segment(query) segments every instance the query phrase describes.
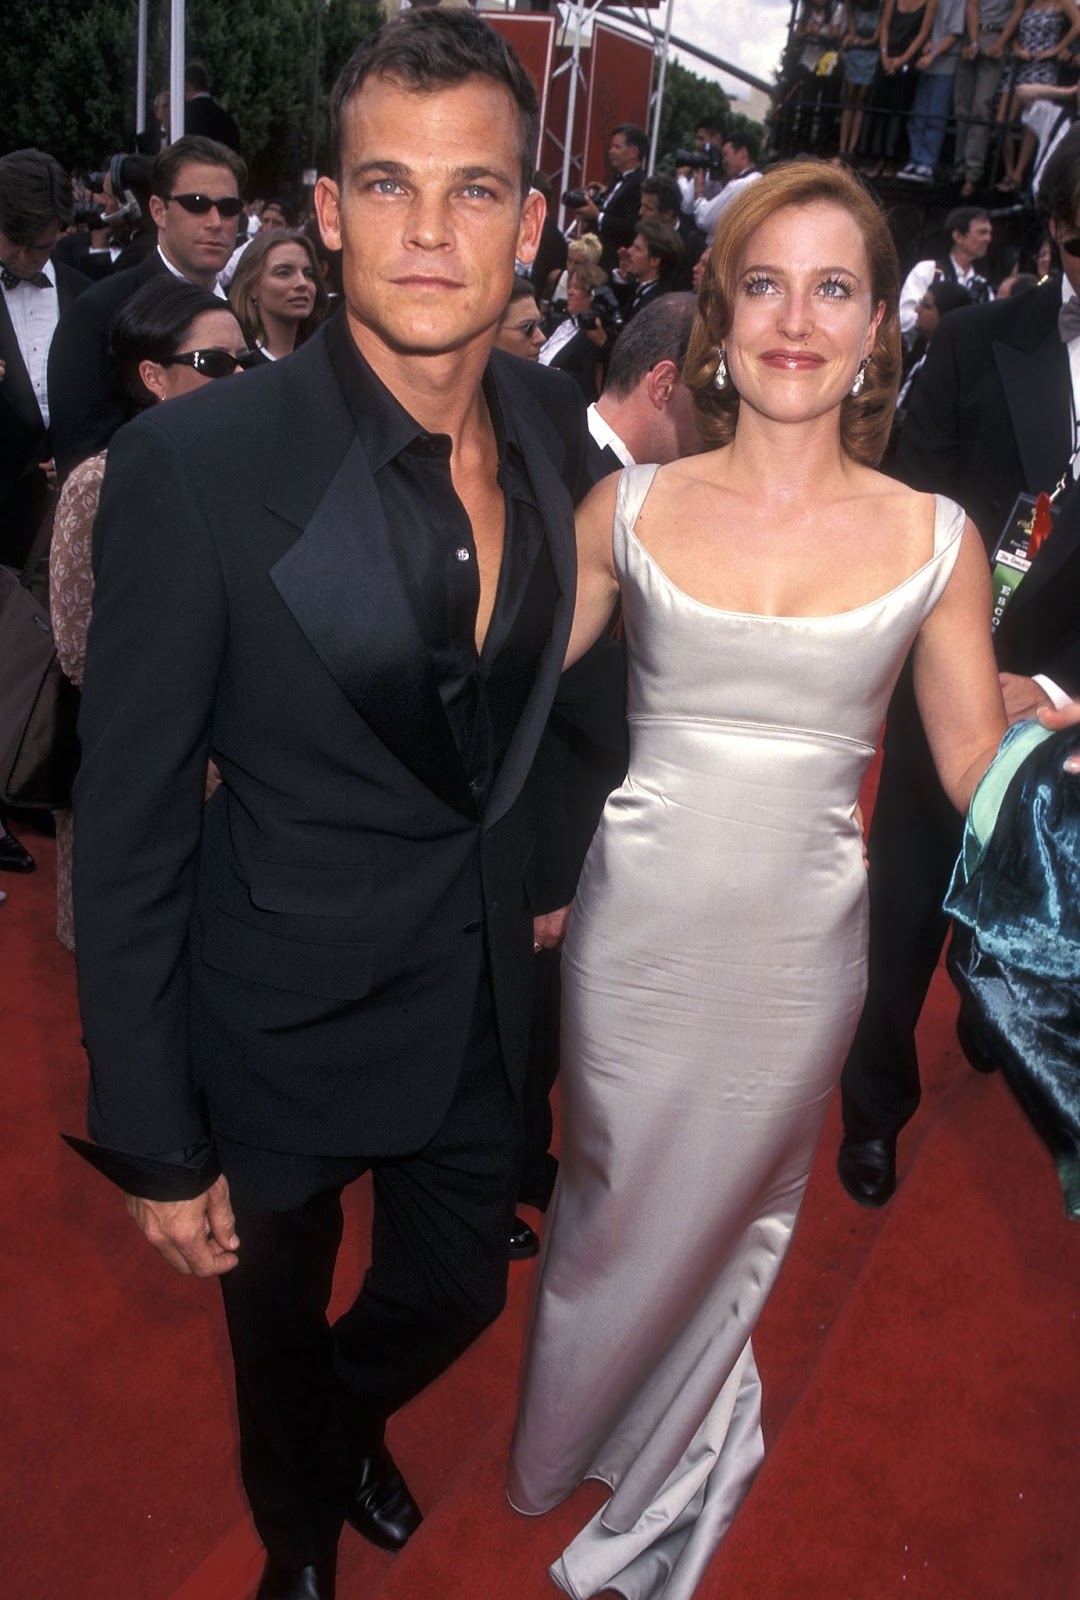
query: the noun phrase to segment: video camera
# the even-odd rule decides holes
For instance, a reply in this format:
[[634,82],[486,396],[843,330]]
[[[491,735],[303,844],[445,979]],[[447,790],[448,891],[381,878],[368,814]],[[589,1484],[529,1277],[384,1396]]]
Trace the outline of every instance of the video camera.
[[719,177],[722,172],[720,145],[705,142],[700,150],[690,150],[678,149],[675,154],[675,166],[705,170],[710,177]]

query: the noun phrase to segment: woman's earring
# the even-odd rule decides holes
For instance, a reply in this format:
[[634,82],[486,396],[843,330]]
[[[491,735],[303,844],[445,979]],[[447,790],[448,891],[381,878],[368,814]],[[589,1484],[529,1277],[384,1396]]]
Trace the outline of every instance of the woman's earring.
[[717,390],[722,390],[727,386],[729,379],[725,351],[721,346],[718,350],[718,364],[714,378],[714,383]]
[[866,379],[866,373],[870,360],[870,356],[865,356],[860,363],[859,368],[851,387],[850,392],[852,396],[859,396],[863,390]]

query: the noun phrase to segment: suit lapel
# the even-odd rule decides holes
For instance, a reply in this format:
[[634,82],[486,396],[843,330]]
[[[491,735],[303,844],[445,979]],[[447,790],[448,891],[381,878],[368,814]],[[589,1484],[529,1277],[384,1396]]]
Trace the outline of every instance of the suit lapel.
[[[271,579],[313,649],[350,702],[392,754],[422,782],[454,808],[475,815],[462,764],[431,670],[429,656],[404,586],[365,450],[356,438],[344,404],[332,407],[339,392],[330,363],[321,349],[303,362],[304,351],[291,357],[283,414],[289,419],[278,455],[284,466],[267,490],[267,507],[303,530],[295,544],[271,568]],[[297,472],[295,462],[308,462],[307,472]],[[310,378],[317,373],[322,379],[312,387]]]
[[484,815],[484,825],[491,826],[501,818],[517,798],[536,752],[559,681],[569,637],[576,587],[576,554],[573,535],[573,505],[571,495],[559,473],[565,461],[564,443],[532,396],[500,362],[492,363],[505,416],[514,415],[516,432],[538,508],[559,591],[546,646],[540,657],[531,693],[491,789]]
[[1068,356],[1057,331],[1057,290],[1051,290],[1049,299],[1035,304],[1026,339],[993,342],[993,353],[1008,406],[1025,479],[1030,492],[1051,491],[1065,468],[1071,446],[1070,417],[1071,382]]

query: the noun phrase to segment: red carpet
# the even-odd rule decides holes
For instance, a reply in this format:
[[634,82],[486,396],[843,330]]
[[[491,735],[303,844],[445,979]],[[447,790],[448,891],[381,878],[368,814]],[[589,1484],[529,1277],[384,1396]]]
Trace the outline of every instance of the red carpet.
[[[951,1041],[951,991],[939,975],[923,1024],[926,1100],[901,1145],[901,1191],[883,1214],[858,1211],[840,1191],[832,1171],[838,1127],[834,1109],[791,1254],[757,1337],[771,1454],[699,1593],[702,1600],[1080,1600],[1080,1515],[1077,1511],[1080,1229],[1065,1220],[1052,1166],[998,1079],[972,1075]],[[52,843],[22,828],[40,870],[26,879],[4,874],[0,926],[4,1228],[1,1232],[4,1426],[0,1460],[4,1600],[247,1600],[261,1565],[237,1480],[226,1346],[215,1286],[177,1278],[136,1237],[118,1196],[59,1143],[58,1130],[82,1131],[85,1084],[70,959],[52,937]],[[448,1375],[393,1422],[391,1441],[428,1520],[402,1557],[386,1556],[344,1532],[339,1600],[551,1600],[545,1566],[601,1500],[593,1485],[543,1520],[517,1518],[502,1501],[501,1484],[532,1266],[514,1266],[507,1314]],[[337,1291],[345,1299],[362,1271],[367,1193],[357,1185]]]

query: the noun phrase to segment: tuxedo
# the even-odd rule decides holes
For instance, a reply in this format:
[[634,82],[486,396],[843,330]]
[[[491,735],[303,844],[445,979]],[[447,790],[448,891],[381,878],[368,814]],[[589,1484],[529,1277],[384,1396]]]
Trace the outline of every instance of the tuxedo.
[[52,420],[53,443],[58,473],[63,479],[77,463],[106,448],[118,427],[135,416],[138,406],[116,381],[109,359],[109,332],[112,315],[144,283],[169,270],[155,247],[135,266],[114,272],[88,290],[78,303],[63,314],[49,355],[50,396],[55,396]]
[[586,332],[579,329],[557,352],[550,362],[545,364],[551,369],[563,372],[575,382],[588,403],[594,402],[598,396],[599,390],[598,374],[604,358],[604,351],[590,340]]
[[624,321],[625,325],[643,309],[665,294],[673,291],[677,286],[673,278],[658,278],[641,283],[635,290],[625,315]]
[[[1056,330],[1061,288],[1051,283],[1021,298],[954,312],[938,329],[915,387],[897,453],[894,475],[915,488],[946,493],[965,507],[992,553],[1018,493],[1053,489],[1068,462],[1072,447],[1072,405],[1068,355]],[[901,676],[888,713],[881,778],[869,842],[870,943],[868,1000],[842,1077],[845,1129],[854,1140],[891,1137],[911,1117],[920,1097],[914,1030],[949,926],[941,907],[962,838],[962,822],[940,787],[919,718],[909,662]],[[1006,609],[994,639],[999,670],[1030,677],[1041,672],[1074,696],[1080,694],[1080,494],[1075,486],[1066,494],[1054,530]]]
[[[423,562],[395,510],[425,481],[434,520],[454,497],[440,437],[424,434],[366,368],[363,382],[383,395],[366,430],[342,362],[362,363],[339,316],[290,357],[147,413],[112,442],[95,533],[96,587],[80,724],[83,758],[75,789],[75,908],[96,1165],[135,1193],[169,1177],[174,1197],[201,1192],[222,1165],[236,1204],[241,1264],[221,1281],[238,1375],[244,1479],[261,1536],[274,1557],[302,1565],[334,1548],[355,1436],[403,1403],[457,1355],[502,1306],[531,1001],[534,814],[523,788],[558,684],[574,606],[572,495],[583,475],[582,407],[567,380],[494,351],[485,380],[509,514],[496,606],[476,671],[476,737],[463,739],[461,686],[433,621]],[[323,1312],[339,1236],[341,1186],[375,1163],[373,1263],[360,1298],[327,1338]],[[211,756],[224,781],[204,807],[202,782]],[[443,563],[473,559],[453,533]]]
[[598,205],[602,216],[597,229],[603,246],[599,264],[610,275],[618,264],[618,249],[632,243],[635,233],[640,210],[641,190],[645,175],[644,167],[639,166],[617,178]]
[[[52,432],[46,427],[6,304],[6,291],[0,289],[0,358],[7,368],[0,386],[0,525],[3,529],[0,559],[18,566],[25,557],[48,503],[48,485],[38,465],[53,455]],[[90,285],[88,278],[61,262],[51,262],[47,271],[54,275],[61,317]],[[55,389],[50,372],[49,383],[50,412],[55,418]]]

